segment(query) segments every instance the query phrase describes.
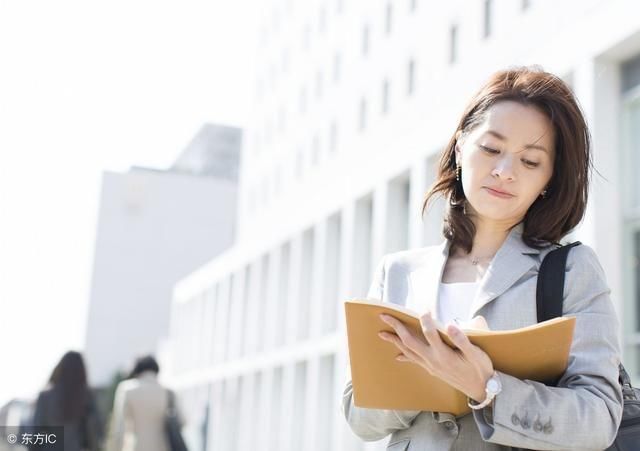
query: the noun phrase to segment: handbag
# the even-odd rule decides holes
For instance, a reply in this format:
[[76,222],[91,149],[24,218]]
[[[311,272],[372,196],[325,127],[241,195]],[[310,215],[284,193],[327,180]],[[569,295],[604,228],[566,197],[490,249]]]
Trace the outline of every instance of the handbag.
[[168,390],[168,404],[164,419],[164,425],[170,451],[188,451],[181,432],[181,426],[175,402],[175,394],[170,390]]
[[[536,288],[537,318],[539,322],[562,316],[562,304],[566,262],[567,257],[571,248],[582,243],[576,241],[549,252],[545,257],[540,267]],[[623,413],[621,422],[614,443],[605,451],[640,451],[640,389],[632,387],[630,377],[621,363],[619,369],[619,382],[622,388],[623,400]]]

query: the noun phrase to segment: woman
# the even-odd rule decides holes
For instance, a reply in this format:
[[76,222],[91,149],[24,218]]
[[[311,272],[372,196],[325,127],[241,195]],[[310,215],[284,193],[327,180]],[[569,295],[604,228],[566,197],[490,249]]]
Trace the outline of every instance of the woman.
[[48,387],[39,393],[34,413],[33,423],[35,430],[39,426],[64,426],[64,451],[75,451],[84,450],[95,451],[99,449],[102,436],[102,424],[97,407],[88,387],[85,367],[81,353],[70,351],[65,354],[53,370],[50,378]]
[[[479,348],[471,344],[454,323],[464,321],[484,322],[493,330],[513,329],[536,323],[536,284],[539,265],[547,253],[582,220],[586,208],[591,165],[590,140],[586,122],[570,89],[558,77],[534,68],[520,68],[496,73],[470,102],[441,158],[437,180],[426,195],[422,212],[434,196],[441,195],[448,201],[443,230],[446,240],[442,245],[395,253],[383,257],[367,296],[404,305],[425,313],[421,318],[422,336],[414,336],[401,322],[390,316],[380,318],[394,330],[379,336],[399,348],[398,360],[417,365],[466,394],[473,413],[457,418],[444,412],[393,411],[354,407],[350,380],[343,394],[343,411],[352,430],[364,440],[379,440],[391,434],[388,450],[504,450],[510,447],[551,450],[556,449],[603,450],[613,441],[622,415],[622,397],[618,379],[620,352],[617,320],[602,269],[593,250],[584,244],[571,249],[566,266],[563,313],[577,318],[568,367],[555,388],[530,380],[522,380],[495,370],[490,358]],[[441,343],[434,320],[445,323],[460,352]]]
[[[165,427],[165,423],[169,402],[169,391],[160,384],[157,379],[160,368],[154,357],[150,356],[145,356],[136,360],[134,367],[128,379],[120,383],[116,390],[107,447],[107,451],[169,451],[170,448]],[[177,413],[178,407],[174,398],[173,405]]]

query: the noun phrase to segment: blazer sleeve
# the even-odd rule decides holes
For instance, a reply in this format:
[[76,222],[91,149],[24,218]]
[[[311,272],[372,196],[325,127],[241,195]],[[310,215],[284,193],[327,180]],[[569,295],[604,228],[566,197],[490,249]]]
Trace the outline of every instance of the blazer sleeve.
[[618,379],[620,358],[619,325],[609,294],[604,272],[593,250],[583,244],[571,250],[568,257],[565,278],[563,315],[577,317],[567,370],[554,388],[532,380],[523,380],[501,373],[502,391],[495,399],[492,410],[474,411],[473,415],[484,440],[503,445],[542,450],[564,449],[569,450],[601,450],[607,448],[615,438],[622,414],[622,394]]
[[[366,441],[373,441],[382,439],[397,430],[404,429],[410,427],[414,419],[421,411],[405,411],[374,409],[364,408],[355,406],[353,402],[353,389],[350,375],[349,374],[342,396],[342,411],[352,431],[361,438]],[[385,279],[385,259],[383,258],[375,270],[374,277],[368,292],[367,297],[383,300],[384,285]]]

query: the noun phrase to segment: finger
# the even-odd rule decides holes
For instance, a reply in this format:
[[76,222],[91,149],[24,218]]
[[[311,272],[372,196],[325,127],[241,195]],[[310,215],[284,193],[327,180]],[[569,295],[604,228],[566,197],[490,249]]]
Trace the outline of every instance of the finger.
[[467,356],[472,354],[476,349],[475,345],[473,345],[465,334],[455,325],[451,324],[447,326],[447,333],[451,339],[453,343],[461,352]]
[[381,338],[394,344],[402,353],[404,355],[412,361],[418,363],[422,360],[419,354],[416,353],[406,346],[398,336],[394,334],[386,332],[380,332],[379,335]]
[[382,320],[391,326],[394,330],[396,334],[405,346],[419,354],[427,344],[425,343],[423,339],[416,337],[413,332],[406,327],[403,323],[394,317],[384,314],[380,316]]
[[438,346],[442,344],[442,341],[437,329],[437,324],[433,319],[429,311],[420,318],[420,322],[422,329],[423,334],[428,344],[434,346]]

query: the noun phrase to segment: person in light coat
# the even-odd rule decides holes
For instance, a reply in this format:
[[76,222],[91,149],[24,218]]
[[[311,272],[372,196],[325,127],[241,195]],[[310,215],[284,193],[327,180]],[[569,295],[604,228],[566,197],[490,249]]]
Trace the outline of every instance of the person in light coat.
[[[130,378],[121,382],[116,389],[107,447],[107,451],[170,451],[165,428],[165,417],[168,407],[169,391],[158,382],[159,365],[152,356],[146,356],[137,360],[131,373]],[[176,400],[174,399],[176,410],[180,412]]]
[[[517,448],[544,450],[604,450],[613,442],[622,417],[622,395],[617,373],[620,360],[619,326],[603,270],[594,251],[584,244],[572,248],[567,259],[562,314],[577,318],[567,370],[554,387],[496,371],[489,356],[469,342],[456,323],[483,322],[493,330],[516,329],[536,323],[536,281],[542,258],[582,221],[588,199],[591,162],[589,129],[572,92],[560,78],[533,66],[496,72],[470,102],[441,157],[437,178],[424,199],[423,214],[434,196],[441,195],[447,203],[443,227],[445,241],[440,245],[392,253],[381,258],[367,296],[402,305],[421,313],[422,334],[415,335],[393,316],[380,317],[390,328],[379,337],[397,348],[397,359],[438,377],[467,395],[472,412],[458,417],[446,412],[406,411],[371,409],[355,406],[351,381],[346,382],[342,399],[343,414],[354,433],[368,442],[390,437],[387,449],[396,451],[487,450],[496,451]],[[445,324],[459,350],[447,347],[436,332],[436,319]]]

